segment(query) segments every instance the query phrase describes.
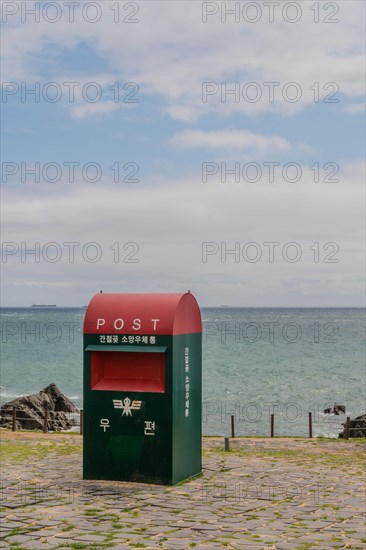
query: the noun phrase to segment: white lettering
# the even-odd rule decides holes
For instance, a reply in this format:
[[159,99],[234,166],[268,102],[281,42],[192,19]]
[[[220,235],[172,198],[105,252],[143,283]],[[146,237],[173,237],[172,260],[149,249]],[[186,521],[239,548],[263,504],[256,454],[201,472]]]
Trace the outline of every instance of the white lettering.
[[132,329],[135,330],[139,330],[141,327],[141,320],[139,319],[134,319],[133,322]]
[[119,318],[114,321],[114,328],[117,330],[121,330],[123,328],[124,324],[124,323],[123,319]]
[[103,319],[99,318],[97,321],[97,330],[99,330],[99,326],[100,327],[104,325],[105,325],[105,319]]

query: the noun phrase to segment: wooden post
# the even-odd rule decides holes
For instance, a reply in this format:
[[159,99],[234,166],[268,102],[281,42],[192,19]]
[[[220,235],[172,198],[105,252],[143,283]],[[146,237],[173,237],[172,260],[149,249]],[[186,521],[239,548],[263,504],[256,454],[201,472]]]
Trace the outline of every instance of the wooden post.
[[12,431],[15,432],[16,430],[16,409],[14,406],[12,409]]
[[274,415],[272,412],[271,417],[271,437],[274,437]]
[[46,407],[44,410],[44,419],[43,432],[46,433],[48,432],[48,410]]
[[234,415],[231,415],[231,437],[234,438],[235,436],[234,418]]
[[80,409],[80,435],[83,435],[83,426],[84,420],[83,409]]
[[230,439],[227,437],[225,437],[224,442],[225,447],[225,451],[229,451],[230,449]]
[[312,413],[310,412],[308,413],[309,417],[309,438],[312,438],[313,437],[312,430]]
[[350,431],[350,417],[348,416],[346,420],[344,434],[344,439],[349,439]]

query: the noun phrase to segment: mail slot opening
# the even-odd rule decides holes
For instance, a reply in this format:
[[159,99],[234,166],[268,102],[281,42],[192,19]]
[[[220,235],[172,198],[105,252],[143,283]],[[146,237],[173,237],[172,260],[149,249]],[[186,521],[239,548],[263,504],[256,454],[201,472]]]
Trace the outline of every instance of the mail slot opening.
[[101,352],[93,351],[91,354],[91,390],[109,390],[165,393],[165,354],[163,353]]

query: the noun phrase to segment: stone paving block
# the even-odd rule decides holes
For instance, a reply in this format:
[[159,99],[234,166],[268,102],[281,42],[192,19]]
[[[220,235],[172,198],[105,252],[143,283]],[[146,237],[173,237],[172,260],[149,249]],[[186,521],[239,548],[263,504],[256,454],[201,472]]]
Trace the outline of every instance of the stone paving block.
[[99,543],[104,542],[105,538],[105,536],[97,534],[84,534],[82,535],[78,534],[73,537],[75,541],[89,542],[92,543]]
[[[163,544],[155,543],[157,544],[152,544],[150,541],[148,542],[145,541],[144,543],[145,545],[145,549],[143,550],[154,550],[158,549],[163,550],[167,550],[167,547],[162,545]],[[118,547],[118,550],[119,550],[120,547]],[[131,548],[130,546],[127,548]]]
[[27,527],[27,524],[23,522],[12,521],[2,520],[1,522],[1,526],[4,530],[5,528],[8,529],[12,530],[14,529]]
[[65,528],[71,526],[75,528],[76,530],[85,531],[96,529],[96,528],[99,524],[94,521],[80,520],[80,518],[75,518],[72,522],[69,518],[66,523],[61,524],[57,524],[59,529]]
[[145,535],[150,537],[151,540],[155,542],[156,540],[167,537],[172,536],[179,531],[175,528],[173,529],[169,529],[166,525],[165,528],[163,526],[159,526],[155,528],[150,528],[146,533],[145,531]]
[[180,521],[169,523],[169,527],[174,528],[188,528],[194,526],[192,525],[196,525],[196,522],[192,521],[178,520]]
[[37,540],[29,541],[26,545],[27,550],[51,550],[55,549],[55,544],[43,541],[40,539]]
[[1,520],[0,522],[0,534],[1,536],[7,534],[8,534],[13,530],[9,527],[3,527],[1,524]]
[[292,541],[285,541],[287,540],[276,543],[275,548],[278,550],[292,550],[296,549],[299,545],[299,543]]
[[245,530],[252,531],[256,531],[256,530],[261,528],[264,524],[262,521],[254,519],[255,520],[244,520],[242,524],[242,525]]
[[354,520],[340,523],[339,525],[341,525],[342,529],[346,530],[364,530],[364,519],[362,520]]
[[201,523],[203,524],[196,523],[198,524],[192,526],[191,529],[193,531],[201,531],[205,533],[207,532],[208,533],[212,532],[219,533],[221,532],[221,527],[218,525],[207,523]]
[[169,539],[168,544],[168,548],[172,549],[173,550],[188,550],[189,546],[189,542],[188,540],[174,539]]
[[56,521],[41,519],[37,519],[37,525],[41,526],[42,527],[53,527],[58,526],[63,524],[62,520]]
[[51,529],[48,530],[44,529],[38,529],[40,530],[31,531],[27,532],[27,536],[31,536],[34,540],[34,538],[51,537],[56,535],[57,534],[57,530]]
[[289,529],[289,524],[285,524],[279,520],[275,520],[267,523],[266,524],[263,528],[272,532],[283,532],[286,528]]
[[113,538],[113,542],[124,543],[129,539],[128,534],[124,534],[116,533]]
[[130,540],[136,542],[142,542],[142,539],[147,536],[145,534],[135,533],[127,533],[123,534],[120,534],[117,536],[126,540]]
[[333,537],[334,533],[339,533],[343,531],[344,531],[344,527],[340,524],[337,524],[324,528],[323,532],[326,533],[331,533]]
[[13,543],[11,544],[17,543],[21,545],[22,546],[29,544],[27,543],[35,540],[33,538],[26,535],[17,534],[19,535],[12,535],[7,537],[3,540],[7,543]]
[[60,540],[60,543],[63,543],[65,538],[66,539],[75,538],[80,535],[80,536],[84,536],[82,535],[86,533],[85,532],[79,531],[77,529],[73,530],[62,532],[58,532],[57,534],[53,535],[56,538]]
[[204,537],[209,538],[207,537],[215,536],[216,532],[212,529],[212,530],[205,531],[195,530],[197,531],[181,529],[183,530],[180,530],[170,534],[165,534],[168,538],[172,537],[173,538],[179,538],[193,539],[199,537]]
[[220,518],[220,521],[222,521],[222,525],[235,525],[243,522],[243,517],[238,516],[232,517],[227,517],[227,512],[226,514],[224,513],[222,518]]
[[[317,543],[328,542],[329,544],[334,541],[332,541],[332,537],[329,536],[329,534],[318,532],[319,533],[305,534],[298,538],[299,544],[299,545],[305,543],[313,543],[313,544]],[[337,540],[333,543],[336,544]]]
[[321,521],[313,520],[307,521],[304,517],[301,521],[306,527],[309,531],[316,531],[324,529],[331,526],[333,524],[329,521]]
[[242,525],[239,525],[235,526],[230,526],[221,527],[221,531],[223,534],[232,533],[241,533],[246,531],[250,532],[248,531],[250,530],[245,527],[240,526]]
[[171,531],[176,529],[176,527],[172,527],[169,522],[162,520],[158,520],[152,519],[152,520],[149,525],[149,528],[153,529],[154,528],[159,530],[160,531]]
[[347,545],[353,549],[356,549],[357,547],[357,550],[362,549],[360,550],[365,550],[365,546],[366,546],[364,542],[361,541],[366,539],[364,539],[364,538],[360,540],[349,539],[348,537],[347,541]]
[[139,517],[131,516],[127,518],[119,518],[119,520],[125,522],[123,523],[127,523],[135,525],[138,527],[145,525],[148,523],[149,523],[149,519],[145,517]]
[[264,543],[256,543],[252,541],[249,541],[243,540],[239,542],[234,542],[230,545],[234,548],[238,550],[244,549],[247,550],[257,550],[261,549],[262,550],[265,548],[263,544]]

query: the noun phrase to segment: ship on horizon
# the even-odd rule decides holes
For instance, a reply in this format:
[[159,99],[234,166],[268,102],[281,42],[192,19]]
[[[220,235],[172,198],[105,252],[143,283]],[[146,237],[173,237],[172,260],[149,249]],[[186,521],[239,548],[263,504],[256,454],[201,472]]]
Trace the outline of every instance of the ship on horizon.
[[31,308],[55,308],[58,307],[54,304],[33,304],[32,303]]

